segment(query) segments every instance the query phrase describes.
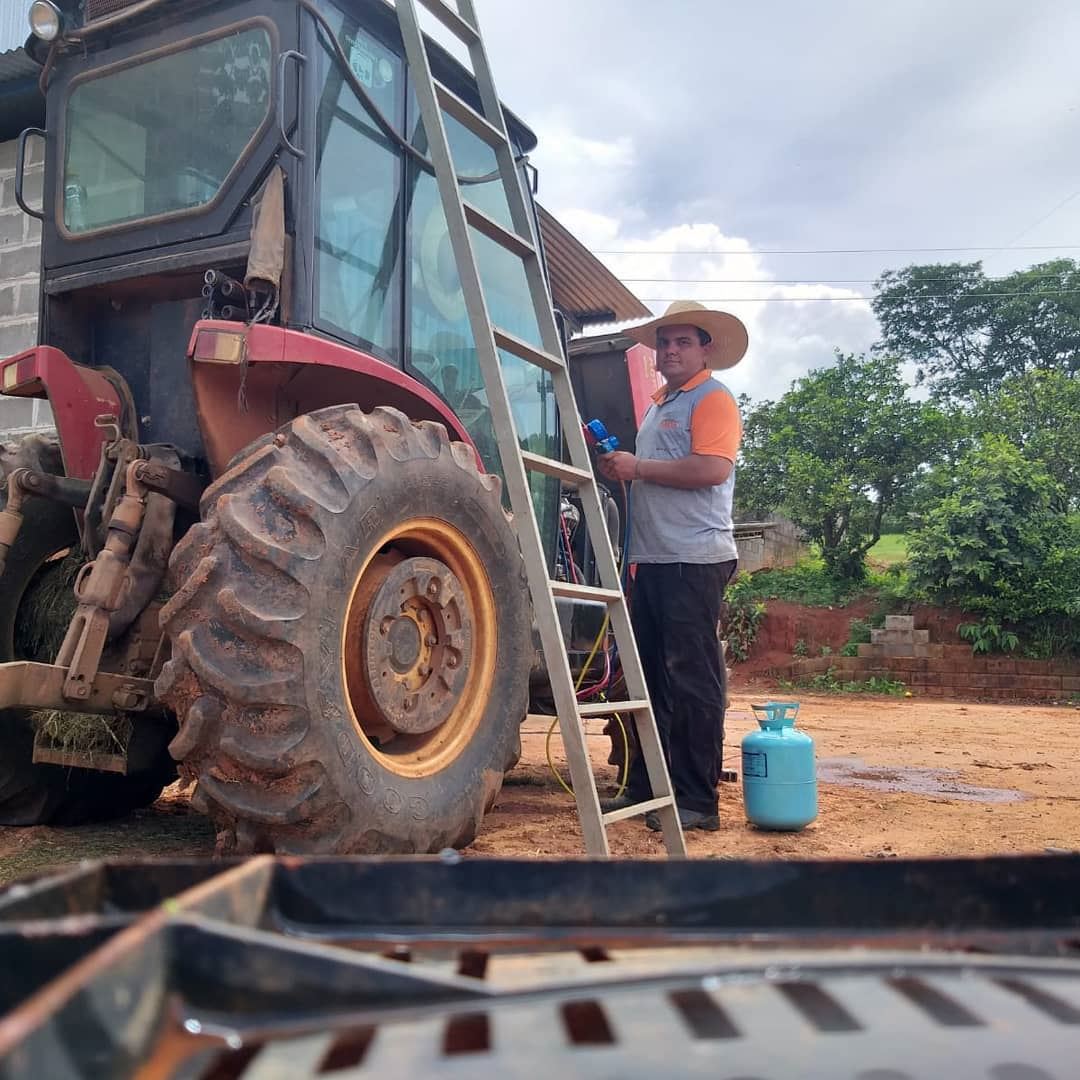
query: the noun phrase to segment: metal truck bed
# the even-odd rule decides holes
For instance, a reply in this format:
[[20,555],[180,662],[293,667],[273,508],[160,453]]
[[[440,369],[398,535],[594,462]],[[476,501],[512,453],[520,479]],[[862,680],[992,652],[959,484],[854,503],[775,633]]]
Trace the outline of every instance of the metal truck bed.
[[530,1076],[559,1070],[568,1075],[792,1078],[1042,1080],[1075,1076],[1080,1040],[1080,856],[830,862],[489,860],[454,857],[407,859],[253,859],[246,861],[100,862],[9,889],[1,895],[0,1077],[43,1078],[148,1076],[205,1080],[387,1076]]

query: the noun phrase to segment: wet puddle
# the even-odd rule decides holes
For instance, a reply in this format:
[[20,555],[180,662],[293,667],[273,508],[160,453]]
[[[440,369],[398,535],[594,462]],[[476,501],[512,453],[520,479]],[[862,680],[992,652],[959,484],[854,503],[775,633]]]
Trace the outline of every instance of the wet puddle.
[[867,766],[861,759],[853,757],[819,759],[817,766],[818,779],[822,782],[880,791],[942,797],[952,800],[985,803],[1013,803],[1028,799],[1028,795],[1017,790],[976,786],[959,781],[955,772],[934,768],[891,766]]

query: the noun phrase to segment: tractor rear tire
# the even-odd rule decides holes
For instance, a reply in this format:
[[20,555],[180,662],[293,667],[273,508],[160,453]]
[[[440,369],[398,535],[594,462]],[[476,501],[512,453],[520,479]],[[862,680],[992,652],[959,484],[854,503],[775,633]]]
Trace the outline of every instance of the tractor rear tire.
[[[152,740],[146,755],[154,764],[128,776],[33,762],[33,713],[24,709],[0,710],[0,826],[69,825],[114,818],[151,804],[176,777],[176,769],[167,752],[169,734],[159,725],[137,726],[134,738]],[[20,659],[51,663],[53,656],[23,655],[17,647],[16,628],[42,616],[23,601],[41,574],[56,572],[48,565],[65,552],[78,546],[79,538],[72,509],[36,497],[23,504],[24,521],[0,579],[0,662]],[[0,454],[0,507],[6,502],[6,475],[12,469],[24,466],[59,472],[59,450],[54,440],[32,435],[12,452],[6,446]]]
[[532,657],[531,614],[523,561],[500,499],[501,481],[480,471],[472,448],[450,440],[441,424],[412,422],[398,410],[380,407],[368,414],[349,404],[302,416],[253,446],[206,491],[202,503],[203,519],[179,542],[169,566],[174,595],[161,614],[173,651],[157,683],[158,696],[174,709],[182,726],[171,748],[185,775],[198,781],[192,801],[217,822],[219,853],[421,853],[469,845],[520,752],[520,724],[525,714]]

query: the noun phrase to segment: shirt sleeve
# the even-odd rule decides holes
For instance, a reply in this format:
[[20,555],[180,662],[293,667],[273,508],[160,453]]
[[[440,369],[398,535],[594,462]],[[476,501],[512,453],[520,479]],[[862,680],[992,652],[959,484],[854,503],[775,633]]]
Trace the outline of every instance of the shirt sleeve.
[[734,462],[741,442],[742,425],[737,403],[729,393],[720,390],[707,395],[695,405],[691,418],[691,453],[700,455],[722,457]]

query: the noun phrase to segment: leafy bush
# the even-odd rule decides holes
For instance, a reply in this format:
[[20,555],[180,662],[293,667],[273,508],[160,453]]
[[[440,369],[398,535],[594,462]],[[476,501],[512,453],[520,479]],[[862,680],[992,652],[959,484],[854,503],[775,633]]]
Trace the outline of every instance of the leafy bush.
[[747,593],[755,598],[764,600],[773,599],[815,607],[842,606],[865,590],[866,584],[839,581],[830,575],[820,557],[809,557],[792,567],[761,570],[745,578]]
[[1010,652],[1016,649],[1019,644],[1019,639],[1016,633],[1004,629],[998,621],[989,616],[977,623],[966,623],[958,626],[958,632],[962,638],[972,642],[973,653]]
[[877,677],[872,677],[866,680],[843,680],[838,677],[837,669],[831,667],[825,672],[792,681],[780,680],[781,687],[787,689],[804,689],[833,694],[867,693],[896,696],[906,696],[907,688],[903,682]]
[[931,504],[910,539],[911,583],[933,601],[956,606],[1018,632],[1043,620],[1080,615],[1080,516],[1061,513],[1061,490],[1038,462],[1026,461],[1019,450],[1001,436],[985,436],[951,468],[935,470],[927,484]]
[[746,661],[766,610],[765,604],[754,598],[748,587],[749,575],[740,575],[725,592],[725,609],[722,620],[722,632],[727,643],[728,653],[735,661]]

